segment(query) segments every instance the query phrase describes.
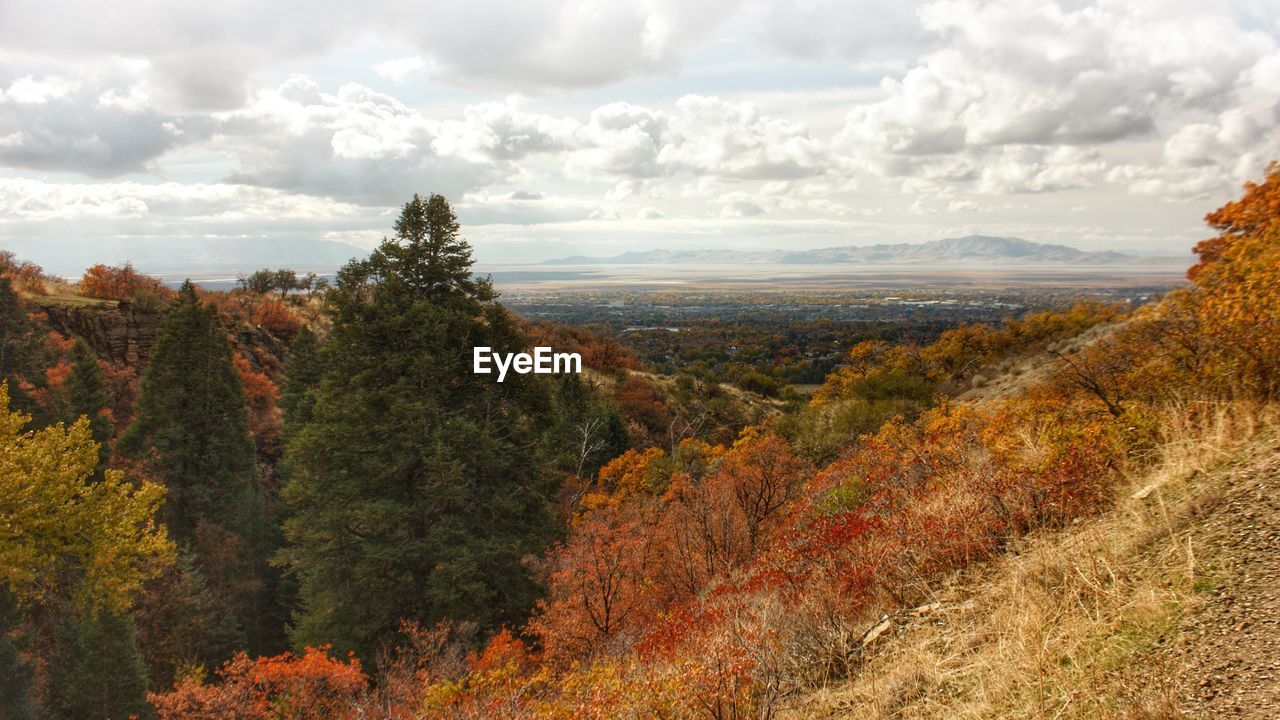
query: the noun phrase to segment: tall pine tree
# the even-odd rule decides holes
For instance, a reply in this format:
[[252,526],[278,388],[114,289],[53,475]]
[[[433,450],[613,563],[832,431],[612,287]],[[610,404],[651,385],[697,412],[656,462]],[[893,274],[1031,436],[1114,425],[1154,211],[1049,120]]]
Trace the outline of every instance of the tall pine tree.
[[13,410],[34,414],[39,410],[34,401],[23,389],[25,384],[38,385],[42,383],[43,371],[48,359],[39,341],[37,330],[8,278],[0,275],[0,382],[7,382]]
[[522,352],[525,343],[486,279],[473,276],[470,246],[458,237],[459,225],[446,199],[435,195],[425,199],[415,195],[395,223],[396,233],[366,258],[343,267],[327,303],[333,326],[317,357],[324,371],[304,399],[292,390],[289,416],[298,426],[286,428],[288,480],[283,494],[293,513],[284,526],[288,544],[279,557],[299,577],[301,606],[292,635],[296,644],[332,643],[339,651],[354,650],[367,660],[396,634],[400,620],[468,619],[490,628],[522,619],[539,592],[525,560],[542,551],[554,528],[549,506],[555,483],[545,469],[538,439],[549,409],[549,387],[532,376],[508,375],[504,383],[472,372],[472,348],[485,345],[497,352]]
[[[162,515],[173,537],[208,580],[214,595],[238,620],[251,652],[274,652],[266,619],[271,611],[266,585],[269,533],[262,515],[261,491],[244,392],[233,362],[232,348],[214,307],[200,303],[190,281],[184,284],[161,327],[140,384],[133,423],[120,438],[116,448],[127,457],[133,457],[168,488]],[[218,648],[209,647],[196,653],[206,660],[220,660]]]
[[115,430],[108,411],[111,401],[107,380],[95,354],[83,340],[76,339],[70,355],[72,366],[65,385],[66,404],[63,421],[70,424],[82,416],[88,418],[94,441],[99,443],[99,476],[110,452],[109,442]]
[[121,453],[142,460],[167,486],[164,517],[173,537],[180,542],[192,542],[199,522],[212,523],[245,536],[255,523],[258,490],[256,461],[243,389],[234,365],[231,345],[213,307],[200,303],[189,280],[162,324],[141,381],[134,410],[136,418],[118,442]]

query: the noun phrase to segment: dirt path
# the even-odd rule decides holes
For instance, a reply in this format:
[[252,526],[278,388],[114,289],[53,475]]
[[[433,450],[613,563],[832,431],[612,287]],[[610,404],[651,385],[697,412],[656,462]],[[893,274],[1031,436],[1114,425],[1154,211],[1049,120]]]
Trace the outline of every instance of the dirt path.
[[1163,663],[1172,673],[1178,709],[1190,718],[1252,718],[1271,720],[1280,719],[1280,452],[1273,452],[1240,471],[1192,532],[1192,542],[1206,581],[1213,583],[1208,602],[1183,618],[1183,626],[1175,641],[1162,651]]

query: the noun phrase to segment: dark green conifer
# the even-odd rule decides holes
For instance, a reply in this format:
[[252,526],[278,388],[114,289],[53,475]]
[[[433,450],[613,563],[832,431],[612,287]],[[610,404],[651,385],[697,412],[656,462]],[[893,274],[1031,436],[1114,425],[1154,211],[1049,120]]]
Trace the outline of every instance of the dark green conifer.
[[144,461],[168,487],[164,517],[172,535],[181,542],[190,542],[200,521],[211,523],[245,536],[255,526],[257,503],[256,462],[242,384],[234,366],[231,346],[214,308],[200,303],[189,280],[162,324],[140,384],[133,423],[119,440],[120,452]]
[[[188,280],[164,320],[140,382],[134,421],[116,444],[120,452],[139,461],[168,488],[162,515],[174,539],[191,554],[203,577],[207,578],[215,600],[236,617],[253,653],[278,651],[271,626],[274,610],[270,596],[267,560],[273,551],[269,521],[263,514],[263,503],[244,392],[233,361],[232,347],[214,307],[201,303]],[[217,655],[214,648],[196,648],[198,655]]]
[[65,385],[66,397],[66,410],[64,422],[70,423],[82,416],[89,418],[90,426],[94,439],[99,445],[99,472],[106,461],[110,451],[108,444],[114,432],[113,424],[107,411],[111,403],[111,398],[106,377],[99,364],[97,357],[84,341],[77,339],[72,347],[71,356],[72,368]]
[[53,720],[127,720],[132,717],[150,717],[151,709],[146,699],[147,685],[146,671],[132,619],[126,615],[104,611],[94,614],[63,607],[58,613],[45,652],[46,677],[42,684],[45,695],[41,703],[42,715]]
[[13,289],[9,278],[0,276],[0,382],[8,382],[11,405],[11,409],[28,414],[37,414],[38,409],[34,401],[23,389],[23,380],[37,386],[43,380],[43,370],[47,363],[34,326],[18,295]]
[[491,628],[518,622],[530,609],[538,591],[526,560],[542,552],[554,526],[549,508],[554,491],[553,473],[545,472],[539,440],[549,415],[548,385],[535,377],[510,374],[503,383],[472,371],[472,348],[485,345],[497,352],[522,352],[525,343],[487,281],[472,274],[470,248],[458,235],[459,225],[446,199],[435,195],[407,202],[395,225],[396,233],[369,256],[343,268],[327,301],[333,327],[318,355],[324,369],[302,401],[291,399],[285,499],[291,507],[281,561],[297,574],[302,605],[292,636],[296,644],[332,643],[337,651],[355,650],[368,661],[381,644],[396,637],[400,620],[469,619]]

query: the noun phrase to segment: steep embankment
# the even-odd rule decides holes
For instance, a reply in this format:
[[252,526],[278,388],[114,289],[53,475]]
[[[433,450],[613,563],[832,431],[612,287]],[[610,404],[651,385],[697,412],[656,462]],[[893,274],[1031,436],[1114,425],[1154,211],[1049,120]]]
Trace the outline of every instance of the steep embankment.
[[[136,367],[145,364],[164,317],[163,311],[140,310],[123,301],[86,301],[74,304],[65,302],[41,302],[43,296],[31,296],[45,316],[50,327],[64,335],[84,339],[99,357],[117,366]],[[275,373],[281,368],[287,349],[285,342],[264,328],[243,322],[230,323],[229,337],[254,370]]]
[[874,627],[855,679],[793,700],[784,718],[1111,718],[1280,717],[1280,544],[1280,443],[1272,422],[1275,412],[1223,405],[1206,412],[1198,427],[1178,422],[1185,412],[1169,413],[1173,440],[1160,449],[1160,463],[1132,478],[1112,510],[1062,531],[1033,534],[999,559],[951,579],[926,606],[906,610]]

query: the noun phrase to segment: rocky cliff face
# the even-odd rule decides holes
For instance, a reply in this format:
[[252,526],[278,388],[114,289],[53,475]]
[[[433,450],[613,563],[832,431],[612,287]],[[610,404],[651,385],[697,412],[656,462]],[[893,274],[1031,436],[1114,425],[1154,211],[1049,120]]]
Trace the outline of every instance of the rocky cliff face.
[[[164,316],[163,312],[137,310],[125,302],[85,306],[50,305],[43,308],[51,328],[67,336],[81,338],[103,359],[117,366],[139,367],[145,365]],[[287,352],[287,344],[261,327],[240,323],[229,328],[229,337],[255,370],[262,371],[277,379]]]
[[138,312],[124,302],[85,306],[69,306],[51,305],[43,308],[50,326],[62,334],[81,338],[102,358],[116,365],[136,367],[145,363],[163,317],[163,312]]

